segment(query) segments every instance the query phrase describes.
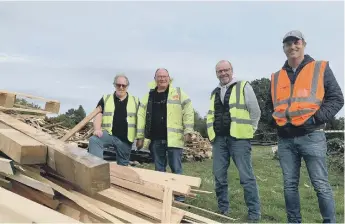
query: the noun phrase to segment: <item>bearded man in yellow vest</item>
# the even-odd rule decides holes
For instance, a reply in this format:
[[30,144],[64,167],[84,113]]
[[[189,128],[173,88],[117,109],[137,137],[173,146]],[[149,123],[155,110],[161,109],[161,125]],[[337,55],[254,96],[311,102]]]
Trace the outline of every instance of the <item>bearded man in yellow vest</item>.
[[299,30],[292,30],[285,34],[282,43],[283,51],[287,58],[280,69],[271,74],[271,82],[268,99],[266,103],[266,107],[270,114],[271,124],[277,129],[278,135],[278,156],[283,175],[285,204],[288,223],[302,223],[302,218],[300,208],[299,185],[301,162],[303,158],[312,184],[317,195],[320,212],[323,219],[323,223],[336,223],[336,214],[334,198],[331,185],[328,180],[327,161],[327,140],[323,130],[327,123],[331,121],[344,105],[344,97],[341,89],[329,65],[328,61],[320,60],[316,61],[309,55],[304,53],[306,42],[304,35]]
[[100,100],[97,106],[101,106],[102,112],[95,116],[93,124],[94,130],[93,136],[90,138],[89,147],[89,153],[101,158],[103,158],[104,149],[104,145],[113,145],[115,149],[117,164],[125,166],[129,164],[130,155],[131,151],[131,147],[135,139],[136,135],[137,114],[139,103],[139,99],[127,92],[129,84],[128,78],[124,74],[119,74],[114,79],[115,92],[112,94],[105,94]]
[[[185,92],[178,87],[173,87],[168,71],[163,68],[159,68],[155,74],[155,81],[150,84],[150,92],[144,96],[141,101],[138,113],[137,146],[138,150],[143,147],[144,138],[150,141],[150,150],[152,153],[156,171],[166,172],[166,167],[168,163],[173,173],[178,174],[182,174],[182,152],[185,141],[191,141],[191,134],[194,129],[194,110],[190,99]],[[175,200],[184,201],[183,197],[175,197]]]
[[207,116],[207,132],[213,148],[213,172],[215,179],[215,189],[218,202],[218,208],[220,213],[225,215],[229,213],[230,209],[228,193],[228,176],[227,172],[230,164],[231,157],[239,172],[240,182],[244,190],[244,197],[248,210],[248,221],[252,222],[257,222],[261,218],[259,194],[255,176],[253,172],[251,158],[251,144],[250,139],[252,139],[260,118],[261,113],[256,96],[251,86],[248,82],[239,80],[233,77],[233,67],[229,61],[223,60],[216,64],[216,75],[220,82],[218,87],[214,89],[211,94],[210,107]]

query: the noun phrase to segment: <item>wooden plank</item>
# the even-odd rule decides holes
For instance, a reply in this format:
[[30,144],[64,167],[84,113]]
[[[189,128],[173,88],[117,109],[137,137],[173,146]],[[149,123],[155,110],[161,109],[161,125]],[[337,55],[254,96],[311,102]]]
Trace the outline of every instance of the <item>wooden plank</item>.
[[25,185],[33,188],[45,193],[53,198],[55,194],[53,189],[52,188],[52,187],[47,184],[33,178],[25,175],[20,172],[16,171],[15,175],[6,175],[6,177],[19,182]]
[[109,205],[101,201],[99,201],[90,197],[89,197],[78,192],[72,192],[74,193],[87,201],[92,204],[106,212],[112,215],[130,223],[151,223],[151,222],[129,213],[125,211]]
[[12,184],[11,181],[8,180],[4,178],[6,177],[0,176],[0,186],[6,189],[10,189],[12,188]]
[[47,146],[28,136],[14,129],[0,129],[0,150],[16,162],[23,164],[42,164],[46,163],[47,151]]
[[[135,192],[120,188],[116,187],[112,187],[109,189],[107,189],[98,193],[100,196],[104,197],[124,206],[129,209],[133,210],[150,218],[152,218],[157,221],[161,221],[162,217],[162,202],[156,200],[142,195],[140,195]],[[176,210],[175,208],[172,208],[171,217],[171,221],[168,223],[180,223],[184,215],[184,211],[180,210]]]
[[15,94],[7,93],[1,93],[0,91],[0,106],[2,107],[9,108],[13,107],[13,106],[15,102],[16,97]]
[[115,177],[111,176],[111,183],[114,185],[128,189],[139,193],[145,195],[159,200],[163,200],[164,193],[164,189],[162,185],[157,184],[148,182],[146,181],[142,183],[144,184],[139,184],[128,181]]
[[177,202],[179,201],[174,201],[174,204],[179,205],[183,207],[189,208],[193,208],[207,213],[218,216],[219,217],[227,219],[231,221],[235,221],[239,219],[236,219],[223,215],[217,213],[201,208],[191,205],[185,203]]
[[164,194],[162,210],[162,223],[170,223],[171,217],[172,206],[173,198],[172,200],[173,193],[171,189],[168,184],[167,184],[164,189]]
[[23,172],[27,175],[31,176],[31,177],[36,179],[47,184],[60,193],[85,209],[94,214],[102,219],[105,219],[113,223],[124,223],[119,220],[105,212],[98,208],[94,205],[87,202],[87,201],[73,193],[52,182],[36,173],[30,171],[27,167],[28,166],[22,166]]
[[[8,159],[2,158],[0,156],[0,173],[9,174],[9,175],[13,175],[15,174],[15,170],[14,166],[13,161]],[[1,138],[0,140],[1,142]]]
[[[186,218],[199,223],[215,224],[219,224],[221,223],[210,219],[193,213],[186,211],[185,212],[185,216]],[[185,210],[179,209],[177,209],[183,211]]]
[[26,98],[38,100],[49,102],[51,101],[54,102],[59,102],[56,100],[48,99],[43,97],[31,95],[32,94],[27,94],[18,92],[14,92],[5,90],[0,90],[0,94],[12,94],[17,96],[21,96]]
[[[0,187],[0,211],[4,214],[10,214],[7,218],[9,219],[14,216],[18,222],[33,223],[81,223],[74,219],[70,218],[51,209],[25,198],[5,189]],[[0,219],[3,222],[9,222],[1,214]]]
[[47,111],[58,114],[60,109],[60,102],[54,101],[50,101],[46,102],[44,110]]
[[110,162],[110,175],[121,179],[135,183],[142,184],[143,182],[140,177],[138,173],[134,170],[131,169],[127,166],[122,166],[117,164],[113,162]]
[[47,165],[50,167],[67,180],[74,184],[84,191],[93,194],[110,187],[110,171],[108,162],[88,153],[87,151],[77,147],[73,147],[60,140],[54,138],[50,135],[42,131],[36,129],[4,113],[0,112],[0,121],[13,128],[35,139],[48,147]]
[[51,113],[51,112],[38,109],[31,109],[19,108],[13,107],[9,108],[1,106],[0,107],[0,112],[1,110],[6,111],[13,111],[28,112],[32,113],[47,114]]
[[101,107],[98,107],[95,109],[89,114],[80,122],[73,128],[64,136],[60,139],[63,141],[66,141],[82,128],[92,119],[99,113],[102,111]]
[[153,182],[158,183],[162,183],[162,184],[167,181],[175,181],[181,184],[185,184],[190,186],[199,188],[201,184],[201,178],[197,177],[175,174],[174,173],[162,172],[136,167],[129,167],[134,170],[139,174],[141,179],[144,180]]
[[110,222],[105,219],[102,219],[98,217],[92,213],[86,210],[77,204],[73,201],[65,197],[61,197],[60,200],[61,203],[58,209],[59,212],[80,221],[84,223],[106,223]]
[[54,199],[39,191],[32,188],[26,186],[16,181],[12,181],[12,187],[11,191],[26,198],[36,202],[40,204],[44,205],[52,209],[56,210],[60,203],[59,200]]

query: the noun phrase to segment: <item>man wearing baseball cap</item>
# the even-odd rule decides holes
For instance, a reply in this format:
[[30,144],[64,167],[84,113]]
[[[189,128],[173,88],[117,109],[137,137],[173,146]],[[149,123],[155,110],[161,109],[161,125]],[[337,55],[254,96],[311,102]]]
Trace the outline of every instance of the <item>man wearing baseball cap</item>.
[[322,60],[316,61],[310,56],[304,53],[306,45],[306,41],[304,36],[299,30],[292,30],[283,37],[283,50],[287,58],[282,68],[271,75],[270,95],[266,105],[268,109],[272,114],[272,124],[277,128],[278,136],[278,155],[283,174],[285,202],[287,217],[289,223],[302,222],[300,210],[300,200],[298,191],[301,163],[302,157],[305,162],[311,182],[318,198],[319,207],[324,223],[335,223],[335,206],[332,189],[328,180],[328,174],[326,160],[326,155],[327,147],[325,134],[323,129],[328,122],[340,111],[344,104],[344,99],[342,91],[327,61]]

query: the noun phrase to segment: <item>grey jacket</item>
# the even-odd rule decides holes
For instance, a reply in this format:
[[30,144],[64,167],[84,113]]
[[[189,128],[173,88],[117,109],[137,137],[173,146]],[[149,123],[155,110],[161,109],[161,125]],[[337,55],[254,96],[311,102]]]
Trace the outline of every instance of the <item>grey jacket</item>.
[[[261,116],[261,112],[255,93],[251,85],[247,82],[247,83],[244,88],[245,103],[250,114],[250,117],[252,121],[252,125],[255,132],[256,131],[258,126],[259,121]],[[231,82],[226,85],[222,86],[220,83],[218,87],[221,89],[220,94],[221,100],[224,104],[224,100],[225,94],[230,85],[238,81],[240,81],[235,78],[233,78]]]

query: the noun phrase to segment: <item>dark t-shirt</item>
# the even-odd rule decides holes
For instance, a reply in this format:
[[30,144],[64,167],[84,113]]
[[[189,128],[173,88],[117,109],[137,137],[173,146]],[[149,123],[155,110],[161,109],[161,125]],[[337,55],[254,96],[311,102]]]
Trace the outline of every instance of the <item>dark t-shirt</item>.
[[[122,101],[114,94],[113,98],[114,98],[115,109],[113,117],[112,134],[114,136],[118,137],[120,140],[125,142],[129,144],[133,143],[129,141],[127,136],[128,130],[127,131],[128,126],[127,119],[127,110],[128,96]],[[104,110],[104,100],[105,99],[101,98],[97,105],[102,107],[102,114]]]
[[152,116],[151,137],[152,140],[167,140],[167,118],[166,120],[167,114],[167,107],[168,89],[164,92],[160,92],[154,91],[153,94]]

